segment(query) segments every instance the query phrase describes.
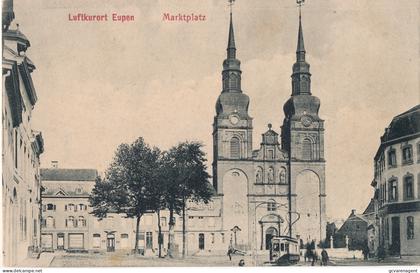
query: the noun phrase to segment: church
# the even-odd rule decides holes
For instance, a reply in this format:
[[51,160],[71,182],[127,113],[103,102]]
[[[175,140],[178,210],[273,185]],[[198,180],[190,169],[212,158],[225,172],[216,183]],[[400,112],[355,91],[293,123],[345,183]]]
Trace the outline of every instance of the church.
[[253,134],[253,118],[249,116],[248,110],[252,102],[242,89],[240,61],[237,56],[234,34],[234,27],[231,13],[228,39],[227,56],[223,63],[222,80],[222,91],[216,102],[216,112],[213,125],[213,185],[222,202],[222,229],[230,234],[230,243],[239,249],[247,250],[256,249],[261,250],[268,249],[271,237],[281,235],[291,236],[300,240],[302,244],[313,241],[319,242],[325,238],[325,210],[326,212],[324,141],[324,121],[319,116],[320,100],[312,95],[310,66],[306,61],[303,32],[300,13],[296,57],[296,61],[293,65],[291,97],[286,101],[283,108],[285,116],[279,134],[268,123],[268,129],[262,136],[260,147],[254,151],[252,146]]
[[[213,125],[213,185],[215,193],[209,204],[188,202],[185,220],[179,215],[174,215],[174,237],[176,252],[181,253],[183,242],[182,226],[186,226],[186,255],[225,255],[229,246],[248,253],[263,252],[269,249],[272,236],[289,236],[299,239],[302,244],[314,241],[318,243],[325,238],[325,197],[324,121],[318,116],[320,100],[311,94],[311,75],[306,60],[302,26],[300,16],[296,57],[293,67],[291,96],[284,104],[285,118],[278,134],[269,123],[267,131],[263,133],[259,149],[253,149],[253,119],[249,116],[250,98],[242,91],[240,62],[237,58],[233,22],[231,13],[228,38],[227,56],[223,63],[222,80],[222,90],[216,102],[216,112]],[[111,213],[101,223],[89,213],[90,208],[85,209],[94,179],[83,170],[60,169],[56,167],[41,170],[46,203],[42,228],[43,248],[52,251],[120,251],[128,253],[135,247],[135,220]],[[160,241],[165,254],[169,235],[169,211],[161,211],[159,218],[155,213],[147,213],[140,219],[139,246],[145,256],[157,256]],[[57,212],[65,213],[66,220],[57,216]],[[159,239],[158,219],[161,225],[162,235]],[[87,189],[82,189],[78,186],[80,181]],[[78,200],[70,203],[70,197]],[[95,173],[94,169],[87,173]]]

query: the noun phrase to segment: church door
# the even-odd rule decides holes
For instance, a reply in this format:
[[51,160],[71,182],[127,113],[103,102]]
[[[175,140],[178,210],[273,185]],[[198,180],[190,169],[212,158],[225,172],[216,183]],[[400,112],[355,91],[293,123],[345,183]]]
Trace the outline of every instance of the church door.
[[276,236],[278,236],[278,233],[276,229],[272,227],[271,227],[266,230],[265,239],[265,249],[268,250],[270,249],[271,245],[271,239]]

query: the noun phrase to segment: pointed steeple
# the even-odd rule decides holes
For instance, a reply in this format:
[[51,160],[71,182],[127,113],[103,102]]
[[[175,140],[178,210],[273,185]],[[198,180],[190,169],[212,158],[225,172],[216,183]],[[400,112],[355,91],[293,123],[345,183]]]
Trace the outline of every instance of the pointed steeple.
[[222,71],[223,79],[223,92],[241,92],[241,78],[240,61],[236,57],[236,48],[234,36],[234,29],[233,25],[232,12],[230,14],[230,20],[228,41],[227,52],[227,57],[223,63],[223,73]]
[[[222,82],[222,92],[219,97],[216,104],[216,112],[219,117],[226,118],[227,115],[235,114],[242,118],[249,118],[248,112],[249,98],[247,95],[242,92],[241,85],[241,76],[242,72],[240,66],[241,62],[236,58],[236,46],[234,36],[234,31],[232,11],[231,10],[230,15],[229,32],[227,46],[227,58],[223,61]],[[228,0],[232,4],[235,0]]]
[[303,33],[301,19],[301,14],[299,11],[299,27],[298,34],[297,51],[296,50],[297,57],[297,61],[303,61],[305,60],[305,56],[306,50],[305,52]]
[[227,54],[227,58],[230,59],[235,59],[236,57],[236,49],[234,35],[234,31],[232,17],[232,11],[230,14],[230,24],[228,41]]
[[311,78],[310,80],[311,75],[309,71],[310,65],[306,62],[305,57],[306,51],[304,46],[303,29],[302,27],[301,12],[299,8],[299,22],[298,37],[296,53],[296,61],[293,66],[292,83],[292,95],[301,95],[306,94],[311,95],[311,86],[310,88]]

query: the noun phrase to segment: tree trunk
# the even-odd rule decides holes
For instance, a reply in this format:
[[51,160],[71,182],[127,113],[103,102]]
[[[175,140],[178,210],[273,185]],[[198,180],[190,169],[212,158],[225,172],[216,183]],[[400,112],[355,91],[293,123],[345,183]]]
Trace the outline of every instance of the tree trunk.
[[168,256],[171,258],[175,257],[174,256],[174,252],[173,254],[174,248],[174,224],[175,224],[173,220],[173,216],[174,212],[172,208],[170,208],[169,224],[169,228],[168,245]]
[[163,257],[161,256],[162,240],[161,221],[160,223],[160,210],[157,210],[158,224],[158,256],[159,258]]
[[138,244],[140,237],[140,223],[141,215],[139,215],[138,217],[137,215],[136,224],[136,234],[135,239],[136,237],[134,252],[135,250],[135,254],[138,254],[138,246],[139,248]]
[[183,242],[182,257],[185,258],[186,256],[186,212],[185,214],[186,210],[185,198],[184,197],[183,203],[182,214],[183,224],[182,226]]

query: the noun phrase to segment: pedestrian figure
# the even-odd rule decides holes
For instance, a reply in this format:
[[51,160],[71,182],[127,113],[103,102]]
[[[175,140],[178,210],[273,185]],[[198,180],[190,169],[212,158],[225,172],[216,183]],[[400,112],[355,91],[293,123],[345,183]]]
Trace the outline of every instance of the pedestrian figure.
[[238,265],[242,267],[243,266],[245,266],[245,263],[243,259],[240,260]]
[[364,258],[364,260],[368,260],[368,256],[370,251],[369,252],[369,247],[367,243],[367,241],[364,246],[362,251]]
[[312,261],[311,266],[315,266],[313,265],[317,262],[318,258],[317,254],[315,250],[313,250],[312,253]]
[[327,266],[327,264],[329,260],[328,254],[326,250],[324,248],[321,253],[321,267],[322,265]]
[[233,248],[229,247],[227,252],[227,256],[229,256],[229,259],[231,262],[232,258],[231,260],[232,249]]

